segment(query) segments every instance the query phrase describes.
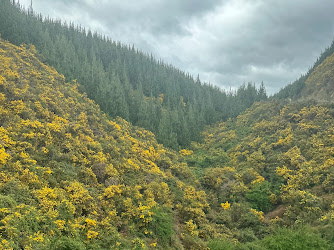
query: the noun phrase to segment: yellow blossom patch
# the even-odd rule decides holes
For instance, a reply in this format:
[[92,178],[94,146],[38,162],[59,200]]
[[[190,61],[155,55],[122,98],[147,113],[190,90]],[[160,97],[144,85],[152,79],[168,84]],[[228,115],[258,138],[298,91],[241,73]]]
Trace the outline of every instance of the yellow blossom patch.
[[227,200],[225,203],[221,203],[221,207],[225,210],[229,209],[231,205]]

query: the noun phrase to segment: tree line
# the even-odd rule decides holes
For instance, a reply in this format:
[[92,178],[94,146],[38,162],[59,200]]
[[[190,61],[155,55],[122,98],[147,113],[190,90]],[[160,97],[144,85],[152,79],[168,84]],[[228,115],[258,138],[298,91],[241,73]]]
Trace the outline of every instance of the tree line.
[[206,83],[175,67],[140,51],[131,46],[126,45],[71,23],[67,24],[61,21],[43,17],[34,13],[31,9],[27,11],[14,1],[5,0],[0,2],[0,28],[1,36],[16,45],[24,44],[33,44],[41,54],[41,60],[52,66],[69,80],[77,80],[81,87],[81,91],[87,93],[88,97],[96,101],[104,112],[112,118],[119,116],[156,134],[158,141],[171,148],[187,147],[191,141],[197,141],[204,126],[236,116],[254,103],[267,98],[266,92],[263,84],[258,88],[252,83],[245,84],[234,91],[226,91]]

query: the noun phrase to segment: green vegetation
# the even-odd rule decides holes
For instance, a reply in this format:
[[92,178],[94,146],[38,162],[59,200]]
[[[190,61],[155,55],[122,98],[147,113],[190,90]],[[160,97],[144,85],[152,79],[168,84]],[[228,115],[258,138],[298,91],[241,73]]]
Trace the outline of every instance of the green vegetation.
[[252,250],[250,249],[259,250],[264,250],[268,249],[273,250],[281,250],[285,249],[302,250],[306,249],[311,250],[316,250],[320,249],[324,250],[330,248],[328,242],[319,235],[309,228],[302,227],[300,228],[289,229],[285,228],[281,228],[271,235],[267,236],[261,240],[256,241],[251,243],[242,244],[233,242],[229,240],[225,239],[217,240],[219,239],[213,240],[208,243],[208,247],[212,250]]
[[41,54],[41,60],[52,66],[69,81],[77,79],[80,90],[86,92],[89,98],[95,101],[106,114],[113,118],[119,116],[135,125],[142,127],[154,133],[160,143],[175,149],[188,147],[191,141],[199,140],[199,136],[204,126],[210,124],[236,116],[257,101],[268,98],[262,84],[258,90],[253,84],[243,85],[235,92],[227,92],[200,81],[174,67],[141,52],[132,47],[119,43],[80,27],[76,27],[72,24],[63,24],[59,21],[35,15],[31,12],[27,13],[16,4],[12,4],[10,0],[1,0],[0,5],[0,26],[1,36],[16,45],[27,44],[33,44]]
[[[321,239],[319,232],[333,240],[332,230],[334,206],[332,188],[332,176],[334,160],[334,106],[331,102],[318,104],[313,101],[290,103],[275,101],[257,103],[236,118],[206,129],[203,133],[204,143],[193,143],[192,148],[194,154],[187,157],[186,161],[195,170],[201,169],[201,183],[210,200],[215,212],[211,211],[212,221],[223,224],[231,230],[235,232],[232,238],[236,238],[239,242],[256,242],[264,237],[265,249],[329,249],[327,239]],[[293,227],[298,228],[302,225],[307,225],[317,228],[315,238],[320,238],[318,243],[316,239],[313,246],[308,240],[307,231],[302,231],[298,234],[294,235],[285,231],[278,230],[276,236],[265,236],[275,232],[274,226]],[[286,235],[302,239],[297,243],[294,238],[277,244]],[[253,212],[263,224],[258,225],[251,219]],[[213,241],[212,244],[219,246],[220,242]],[[224,209],[223,213],[219,209],[220,205]]]
[[[26,13],[10,1],[0,1],[0,31],[9,41],[0,40],[0,249],[255,249],[334,249],[334,124],[333,79],[334,55],[331,46],[320,58],[310,72],[290,87],[296,92],[286,96],[282,90],[275,98],[267,100],[263,85],[258,89],[252,84],[241,86],[236,93],[227,93],[207,85],[176,69],[133,49],[72,26]],[[284,98],[298,99],[293,101]]]
[[[157,143],[152,133],[131,125],[123,119],[108,120],[95,103],[78,91],[76,83],[66,83],[64,76],[37,60],[35,46],[23,46],[17,47],[7,42],[0,41],[0,193],[0,213],[1,249],[107,249],[139,247],[143,246],[176,247],[181,244],[181,234],[186,231],[189,220],[205,224],[206,218],[204,210],[208,208],[205,194],[195,182],[193,177],[185,164],[178,161],[178,154],[163,147]],[[175,229],[176,219],[179,229]],[[202,235],[207,234],[202,228]]]
[[308,78],[305,83],[305,87],[301,93],[304,98],[310,98],[315,99],[320,102],[327,101],[334,101],[334,86],[333,82],[334,76],[334,54],[333,54],[325,59],[322,64],[315,68]]

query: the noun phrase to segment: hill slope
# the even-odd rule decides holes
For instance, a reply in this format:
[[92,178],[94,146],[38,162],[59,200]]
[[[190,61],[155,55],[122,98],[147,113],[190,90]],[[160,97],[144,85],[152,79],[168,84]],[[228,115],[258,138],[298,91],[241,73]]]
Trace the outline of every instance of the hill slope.
[[200,132],[205,125],[236,116],[239,112],[244,110],[254,102],[267,98],[264,88],[257,89],[254,85],[243,86],[235,93],[228,93],[207,84],[202,84],[201,81],[172,66],[145,54],[131,47],[109,39],[80,27],[76,27],[72,24],[66,25],[57,20],[47,19],[21,9],[18,3],[14,4],[9,0],[0,0],[0,32],[3,38],[17,45],[24,44],[33,44],[44,57],[43,61],[54,67],[69,80],[77,79],[81,90],[85,91],[90,98],[96,101],[104,112],[113,118],[119,116],[134,124],[145,128],[155,133],[160,143],[172,148],[185,147],[193,140],[198,140]]
[[[320,91],[318,87],[314,88],[310,87],[310,82],[318,78],[322,78],[321,71],[329,69],[328,64],[332,64],[332,59],[328,59],[333,56],[334,52],[334,40],[331,45],[325,50],[314,64],[305,75],[303,75],[297,80],[281,89],[278,93],[274,95],[274,98],[282,99],[286,99],[288,98],[292,100],[297,100],[300,98],[307,99],[314,98],[318,100],[322,98],[326,100],[330,100],[328,94],[332,95],[333,88],[329,88],[327,92],[326,88]],[[311,92],[318,89],[321,93],[313,95]],[[329,85],[333,86],[333,82],[327,82],[326,84],[330,87]],[[313,78],[313,80],[309,80],[309,77]],[[328,66],[320,66],[324,64]]]
[[325,59],[320,65],[316,67],[310,75],[305,82],[305,86],[301,93],[302,98],[309,99],[314,99],[321,102],[327,101],[328,102],[334,102],[334,53]]
[[[1,40],[0,45],[0,215],[1,249],[128,249],[134,247],[182,248],[180,235],[187,232],[187,222],[206,224],[206,216],[204,212],[208,207],[205,193],[199,190],[195,180],[185,164],[178,161],[179,156],[157,144],[154,136],[151,132],[132,126],[120,118],[114,121],[108,120],[95,103],[77,91],[77,83],[66,83],[64,77],[39,61],[34,47],[16,46]],[[208,233],[199,227],[204,238]]]
[[[216,202],[216,208],[222,203],[229,203],[232,210],[236,209],[241,206],[251,207],[255,213],[260,213],[265,223],[294,227],[296,231],[299,225],[310,225],[323,233],[328,240],[333,240],[332,229],[334,224],[333,183],[334,151],[334,104],[317,104],[313,102],[305,102],[285,103],[277,101],[257,103],[236,118],[209,128],[203,132],[204,143],[200,144],[196,143],[193,144],[194,155],[188,157],[188,163],[197,173],[211,200]],[[258,237],[258,233],[248,230],[248,237]],[[238,239],[245,242],[244,235],[239,235]],[[309,246],[303,249],[317,249]],[[284,247],[275,249],[289,249]],[[284,243],[280,242],[276,247]],[[252,230],[256,228],[249,226]]]
[[[308,229],[293,231],[277,229],[276,225],[293,223],[295,219],[318,226],[323,230],[332,225],[332,176],[331,171],[333,163],[333,107],[309,106],[305,108],[289,106],[284,108],[278,103],[261,103],[254,106],[235,120],[231,120],[205,133],[205,143],[194,146],[195,154],[188,150],[182,150],[179,154],[165,148],[157,143],[152,133],[131,125],[122,119],[108,120],[96,104],[77,90],[78,85],[74,82],[66,84],[64,76],[39,61],[34,46],[15,46],[0,39],[0,176],[0,213],[1,249],[142,249],[152,248],[165,249],[204,249],[207,245],[212,249],[219,249],[223,246],[272,249],[273,241],[280,241],[280,237],[297,237],[303,246],[329,246],[327,241]],[[200,182],[194,177],[184,160],[193,166],[207,167]],[[262,214],[278,206],[283,206],[285,213],[272,221],[268,214],[264,219]]]

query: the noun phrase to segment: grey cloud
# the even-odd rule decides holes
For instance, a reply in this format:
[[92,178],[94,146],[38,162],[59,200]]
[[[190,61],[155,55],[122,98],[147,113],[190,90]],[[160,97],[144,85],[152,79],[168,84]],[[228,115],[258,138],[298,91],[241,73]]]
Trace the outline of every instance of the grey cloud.
[[[235,88],[244,82],[252,81],[258,83],[264,81],[269,93],[274,93],[283,86],[297,79],[301,74],[306,72],[320,54],[333,40],[334,22],[333,15],[334,1],[330,0],[315,1],[295,0],[210,0],[206,1],[198,0],[143,0],[139,1],[129,0],[118,1],[114,0],[75,0],[71,1],[59,0],[34,0],[34,7],[36,11],[52,17],[65,19],[85,26],[128,44],[132,44],[148,53],[152,53],[172,64],[195,75],[199,73],[202,79],[225,88]],[[26,4],[31,0],[20,0]]]
[[[220,30],[213,31],[221,37],[228,36],[227,43],[220,43],[212,44],[211,51],[211,57],[206,57],[212,62],[208,64],[203,64],[202,70],[217,72],[221,74],[219,78],[222,82],[214,82],[217,84],[231,85],[240,84],[240,80],[260,82],[263,80],[272,92],[276,91],[281,87],[294,80],[308,69],[319,55],[321,50],[330,44],[333,33],[333,21],[331,15],[334,6],[334,2],[326,1],[322,6],[314,2],[296,1],[293,4],[287,1],[267,1],[261,3],[254,9],[250,10],[252,16],[247,18],[247,22],[242,23],[234,28],[236,29],[229,30],[224,27]],[[238,32],[237,36],[228,32]],[[217,56],[212,55],[221,55],[221,57]]]
[[191,17],[201,15],[215,7],[218,3],[216,0],[202,1],[199,0],[189,1],[169,0],[171,1],[140,1],[140,4],[136,1],[104,1],[97,3],[90,1],[77,2],[76,6],[80,8],[85,12],[90,14],[91,19],[97,19],[102,24],[111,28],[111,30],[120,26],[127,29],[127,27],[139,29],[136,32],[147,31],[154,35],[167,34],[181,34],[184,32],[182,25],[184,21]]

